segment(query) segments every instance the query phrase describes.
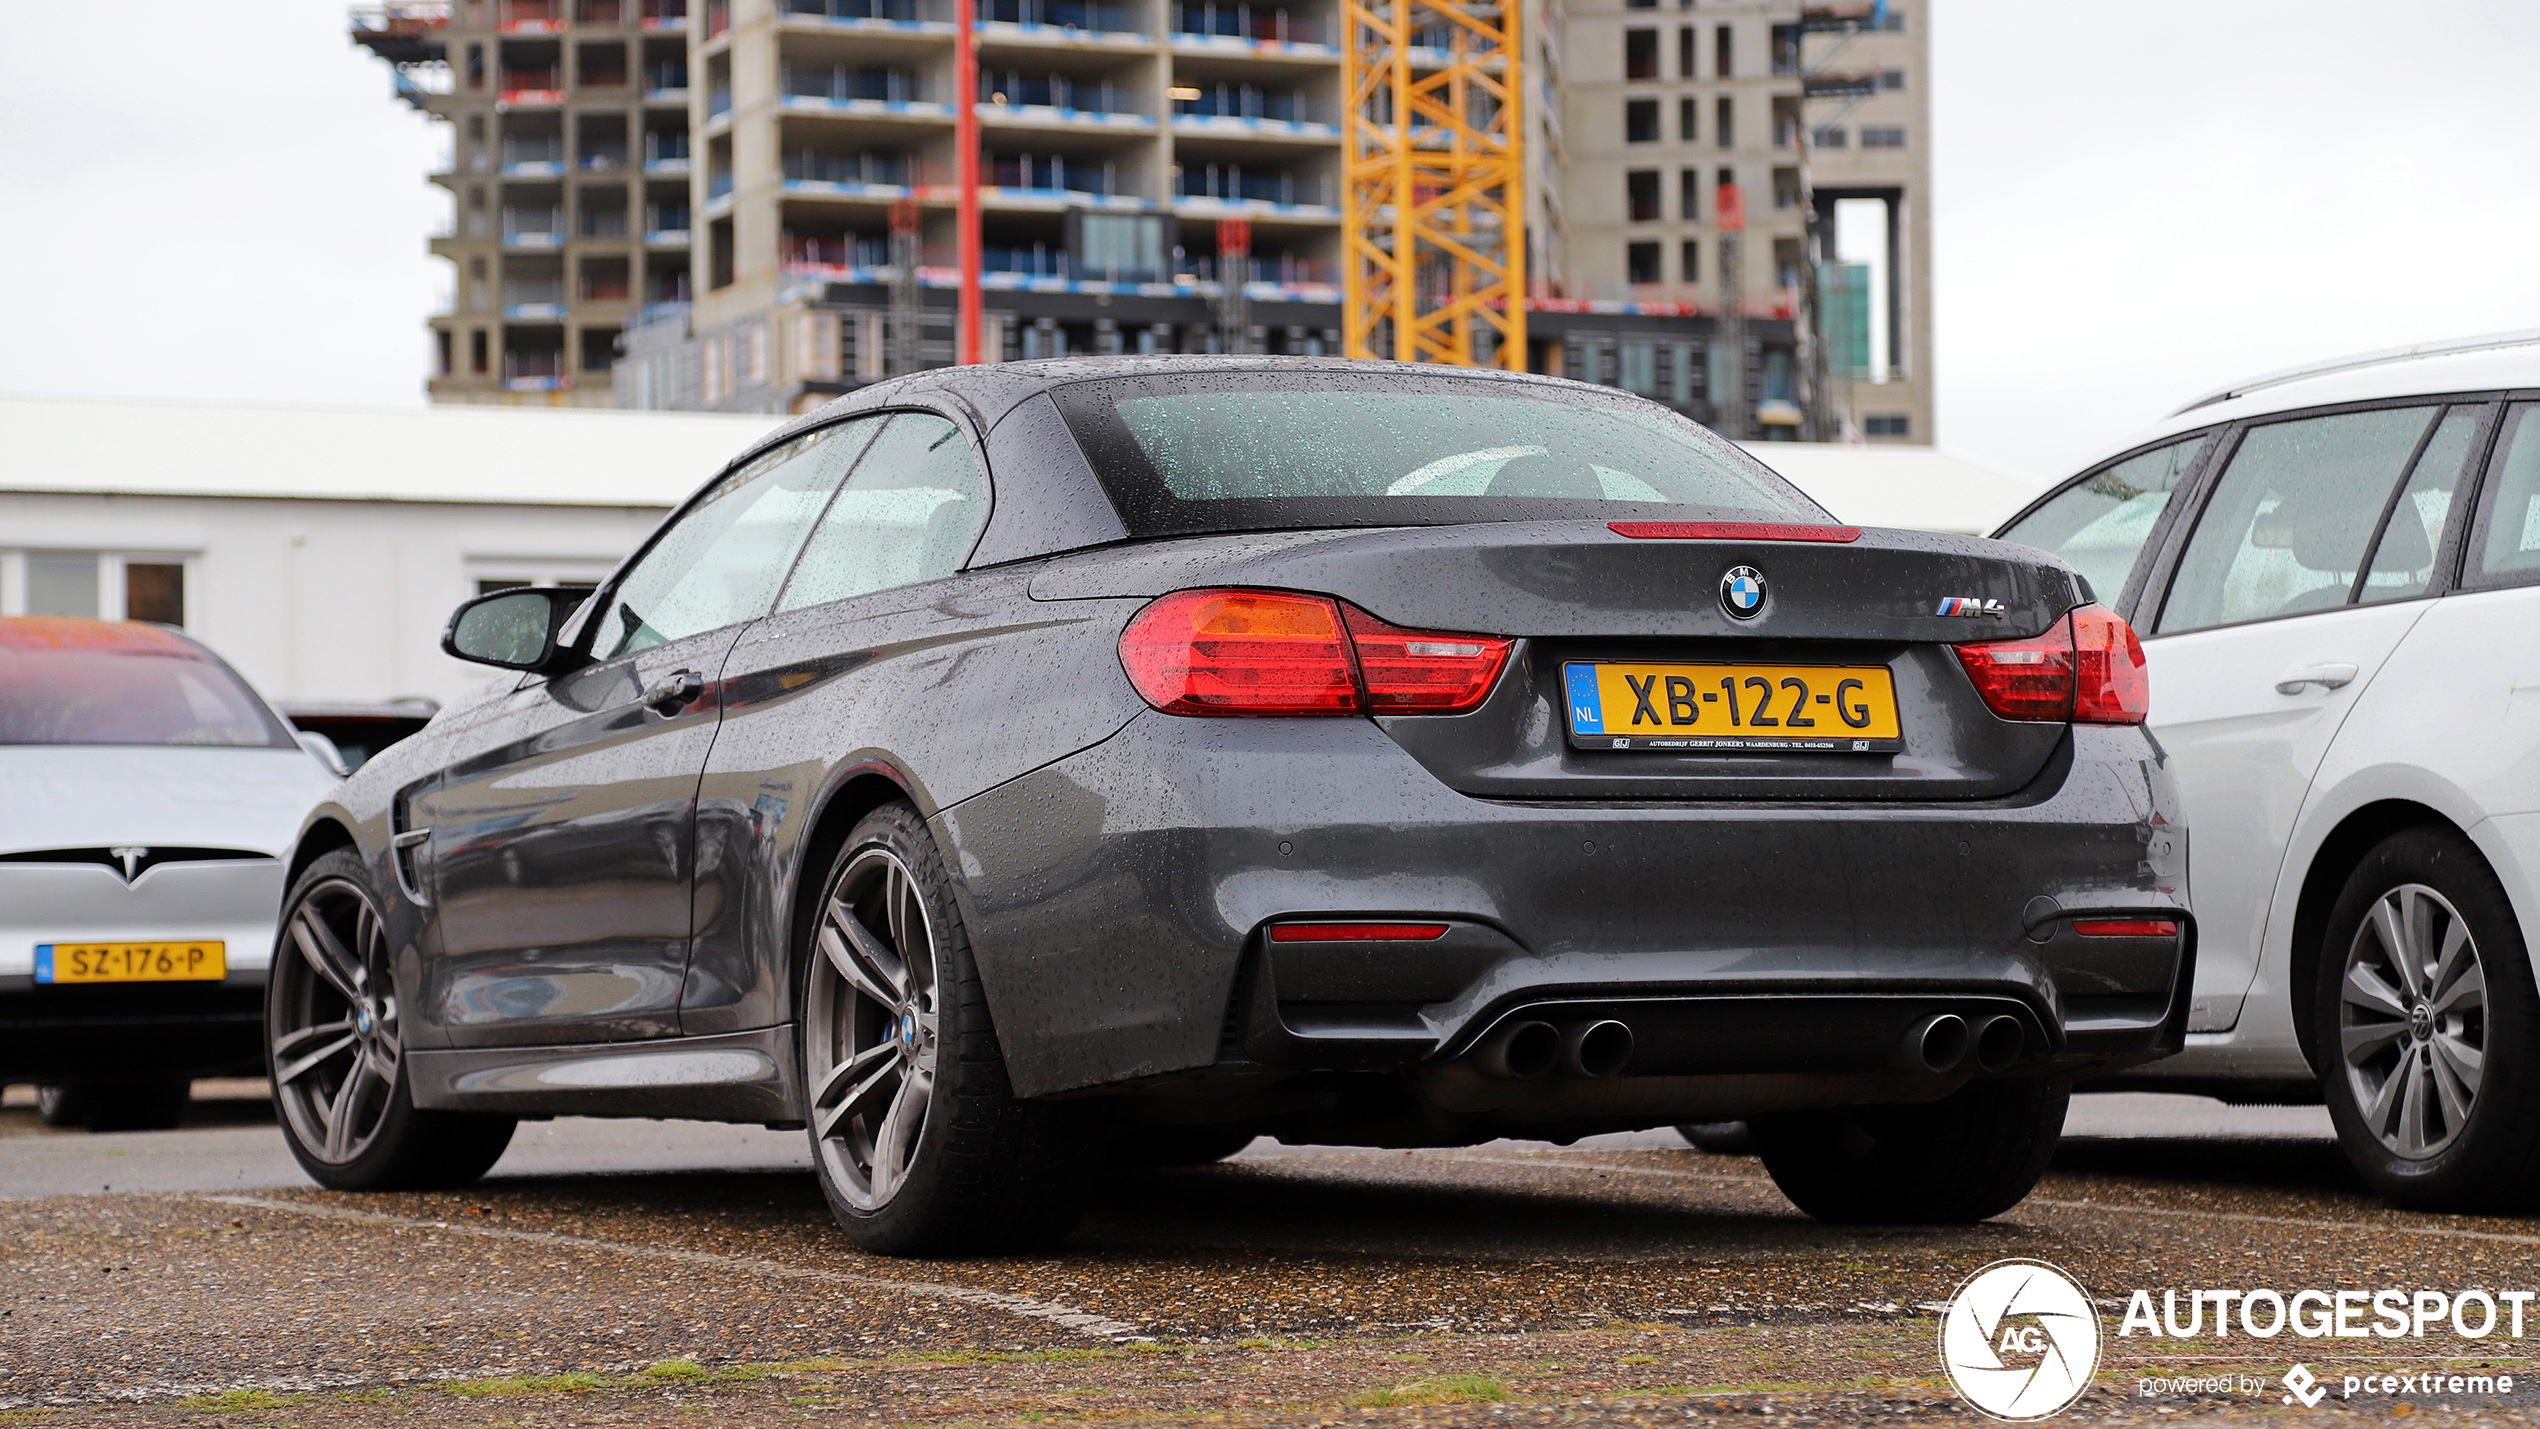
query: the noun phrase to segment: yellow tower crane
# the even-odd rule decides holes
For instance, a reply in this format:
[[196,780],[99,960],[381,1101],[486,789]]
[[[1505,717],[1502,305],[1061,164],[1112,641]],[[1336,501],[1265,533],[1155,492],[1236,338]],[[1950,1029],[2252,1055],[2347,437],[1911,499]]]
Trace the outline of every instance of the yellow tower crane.
[[1344,240],[1343,351],[1348,355],[1523,370],[1526,366],[1523,98],[1519,0],[1344,0],[1345,66],[1348,82]]

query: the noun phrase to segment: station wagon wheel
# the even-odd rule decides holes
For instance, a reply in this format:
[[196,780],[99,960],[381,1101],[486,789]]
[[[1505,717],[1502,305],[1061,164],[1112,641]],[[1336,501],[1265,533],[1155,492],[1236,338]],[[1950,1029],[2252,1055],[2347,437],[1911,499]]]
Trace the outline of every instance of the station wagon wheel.
[[395,951],[368,868],[352,848],[337,848],[317,857],[293,882],[278,931],[266,996],[267,1067],[285,1140],[298,1163],[318,1184],[337,1190],[419,1189],[465,1185],[483,1175],[500,1158],[514,1133],[515,1117],[501,1112],[416,1107],[411,1060],[404,1056],[404,1024],[412,1012],[397,983]]
[[2445,1212],[2524,1211],[2540,1204],[2540,1004],[2522,927],[2500,881],[2476,844],[2452,828],[2426,824],[2394,833],[2367,851],[2350,874],[2318,937],[2312,987],[2310,1053],[2343,1153],[2375,1193],[2405,1206]]
[[820,911],[809,988],[806,1067],[813,1075],[808,1097],[815,1145],[833,1186],[857,1209],[872,1210],[889,1203],[905,1183],[927,1129],[942,1041],[933,921],[910,867],[892,849],[873,847],[858,851],[836,875]]
[[2375,898],[2346,951],[2339,1014],[2342,1069],[2363,1123],[2388,1151],[2414,1161],[2434,1156],[2457,1140],[2473,1113],[2484,1077],[2487,1049],[2487,983],[2475,937],[2457,909],[2438,890],[2421,883],[2404,883]]

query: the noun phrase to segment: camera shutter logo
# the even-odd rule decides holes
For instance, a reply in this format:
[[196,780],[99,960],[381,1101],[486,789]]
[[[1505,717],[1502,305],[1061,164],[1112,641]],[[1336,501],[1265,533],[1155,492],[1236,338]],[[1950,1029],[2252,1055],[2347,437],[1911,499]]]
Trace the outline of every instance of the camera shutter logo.
[[2096,1311],[2084,1289],[2061,1269],[2035,1260],[2005,1260],[1983,1267],[1961,1284],[1946,1305],[1940,1336],[1940,1357],[1954,1388],[1971,1406],[1991,1417],[2019,1422],[2045,1418],[2068,1408],[2089,1385],[2100,1355],[2100,1327]]

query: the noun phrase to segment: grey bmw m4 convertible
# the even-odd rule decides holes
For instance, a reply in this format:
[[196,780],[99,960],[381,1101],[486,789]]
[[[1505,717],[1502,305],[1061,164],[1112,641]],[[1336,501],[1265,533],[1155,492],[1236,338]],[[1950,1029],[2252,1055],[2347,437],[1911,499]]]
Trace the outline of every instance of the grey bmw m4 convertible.
[[1844,527],[1760,463],[1658,405],[1561,379],[1318,358],[1117,358],[945,369],[863,388],[779,429],[708,482],[594,593],[514,588],[460,606],[444,648],[511,673],[370,761],[310,818],[294,856],[268,1005],[272,1073],[291,1146],[317,1181],[340,1188],[462,1183],[492,1166],[519,1118],[566,1114],[703,1118],[807,1128],[820,1185],[856,1244],[890,1254],[995,1249],[1055,1235],[1103,1164],[1212,1161],[1255,1138],[1409,1148],[1745,1119],[1778,1185],[1809,1214],[1841,1221],[1969,1221],[2015,1205],[2042,1172],[2073,1084],[2181,1046],[2194,945],[2175,802],[2133,634],[2055,557],[2002,542]]

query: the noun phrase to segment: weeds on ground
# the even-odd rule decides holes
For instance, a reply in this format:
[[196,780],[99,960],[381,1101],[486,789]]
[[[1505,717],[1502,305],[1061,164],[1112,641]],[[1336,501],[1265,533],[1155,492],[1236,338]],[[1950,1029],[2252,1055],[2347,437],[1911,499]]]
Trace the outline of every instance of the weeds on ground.
[[1380,1408],[1413,1405],[1443,1405],[1501,1401],[1509,1397],[1506,1388],[1498,1379],[1484,1375],[1448,1375],[1426,1380],[1410,1382],[1372,1391],[1356,1401],[1357,1407]]
[[547,1376],[507,1376],[470,1380],[445,1382],[435,1386],[446,1393],[471,1398],[560,1392],[579,1393],[606,1387],[610,1382],[602,1376],[589,1372],[575,1371]]
[[296,1402],[305,1396],[282,1396],[266,1390],[250,1388],[235,1388],[188,1398],[180,1401],[181,1407],[203,1409],[260,1409],[275,1408]]

